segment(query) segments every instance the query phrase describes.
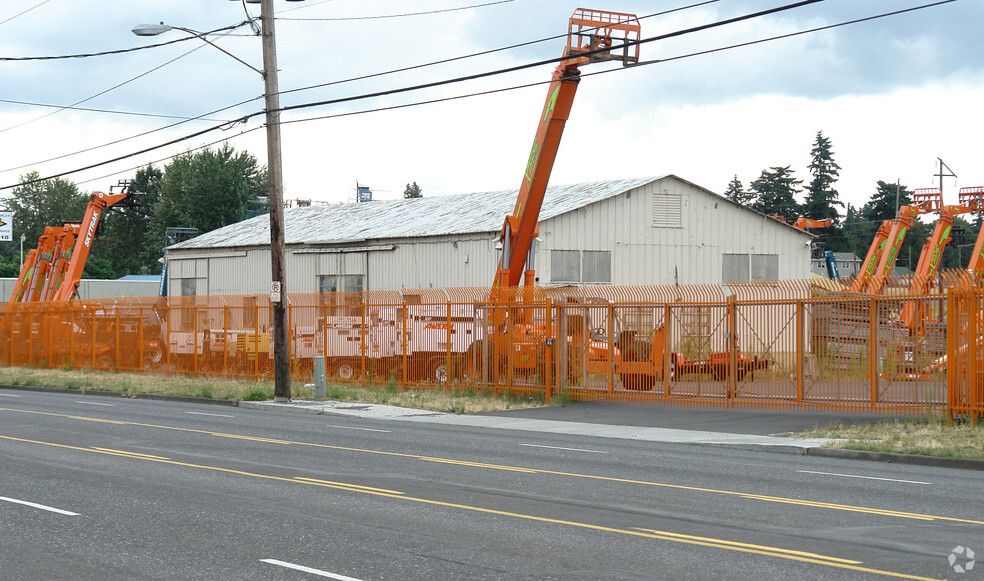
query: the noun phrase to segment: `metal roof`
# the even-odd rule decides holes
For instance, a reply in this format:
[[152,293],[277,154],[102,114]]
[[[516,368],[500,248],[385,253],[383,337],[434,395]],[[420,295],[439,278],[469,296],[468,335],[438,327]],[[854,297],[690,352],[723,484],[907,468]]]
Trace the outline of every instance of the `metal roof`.
[[[518,194],[518,189],[484,193],[300,207],[286,209],[284,213],[285,244],[334,244],[372,240],[492,232],[500,230],[506,215],[512,213]],[[647,177],[548,187],[540,214],[540,221],[563,214],[612,197],[662,178]],[[265,246],[270,244],[269,215],[262,215],[208,232],[168,248],[178,249]]]

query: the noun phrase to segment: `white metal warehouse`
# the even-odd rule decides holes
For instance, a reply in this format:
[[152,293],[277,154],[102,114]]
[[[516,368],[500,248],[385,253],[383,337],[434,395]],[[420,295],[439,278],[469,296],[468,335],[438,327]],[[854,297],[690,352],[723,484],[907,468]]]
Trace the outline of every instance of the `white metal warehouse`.
[[[538,284],[545,286],[605,284],[627,285],[711,283],[802,278],[810,277],[810,235],[738,204],[672,174],[661,177],[617,180],[549,187],[542,207],[535,263]],[[506,215],[513,211],[517,190],[460,195],[289,208],[285,212],[287,291],[297,293],[417,288],[490,286],[498,261],[497,239]],[[169,248],[169,295],[260,294],[271,290],[269,215],[264,215],[215,230]]]

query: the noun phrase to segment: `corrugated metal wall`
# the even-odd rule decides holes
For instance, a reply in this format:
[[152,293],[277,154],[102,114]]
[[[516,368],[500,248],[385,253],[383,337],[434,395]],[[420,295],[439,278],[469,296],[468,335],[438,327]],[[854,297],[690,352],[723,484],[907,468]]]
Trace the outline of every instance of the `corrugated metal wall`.
[[543,222],[540,226],[540,236],[544,241],[538,261],[541,283],[552,281],[549,256],[550,250],[610,250],[612,254],[612,285],[722,283],[722,254],[774,254],[779,256],[778,279],[796,279],[809,277],[810,268],[809,239],[806,235],[682,181],[666,178],[609,199]]
[[[81,299],[131,297],[151,297],[159,295],[159,282],[153,281],[129,281],[84,279],[80,282],[79,291]],[[6,302],[13,291],[17,278],[0,278],[0,301]]]
[[[730,202],[682,180],[670,176],[616,196],[541,222],[536,264],[539,285],[568,285],[571,281],[553,281],[550,270],[550,250],[611,252],[611,285],[722,283],[723,254],[778,255],[778,279],[800,279],[810,277],[809,236]],[[497,231],[413,239],[363,241],[324,249],[289,247],[287,252],[288,292],[318,292],[318,275],[363,275],[366,290],[484,286],[491,284],[498,261]],[[195,277],[199,294],[253,294],[270,292],[270,254],[266,248],[232,251],[228,248],[211,251],[196,249],[183,259],[177,250],[172,253],[171,293],[180,294],[180,278]]]

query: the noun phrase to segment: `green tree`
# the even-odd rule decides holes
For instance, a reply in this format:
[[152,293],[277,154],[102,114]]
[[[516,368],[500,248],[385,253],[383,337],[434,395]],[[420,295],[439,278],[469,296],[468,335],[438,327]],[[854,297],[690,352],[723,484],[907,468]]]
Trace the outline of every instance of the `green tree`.
[[21,185],[14,188],[4,201],[7,209],[14,212],[14,237],[19,248],[20,235],[25,234],[25,255],[28,248],[34,248],[45,227],[60,226],[67,222],[80,221],[90,196],[79,192],[77,186],[72,182],[59,178],[39,180],[39,172],[33,171],[20,177]]
[[743,185],[736,174],[728,185],[724,195],[728,199],[742,205],[747,205],[754,200],[755,196],[754,193],[745,190]]
[[[165,229],[170,226],[196,228],[203,233],[243,220],[250,202],[268,193],[267,171],[258,166],[255,158],[247,153],[238,153],[227,144],[216,150],[209,148],[180,155],[166,165],[157,185],[159,198],[153,208],[153,216],[145,234],[145,246],[158,257],[162,256]],[[154,183],[153,176],[146,176],[150,185]]]
[[403,197],[406,199],[415,198],[422,198],[421,188],[414,182],[411,184],[408,183],[405,189]]
[[[857,232],[852,232],[858,241],[857,254],[864,259],[876,232],[884,220],[894,219],[897,215],[897,206],[901,207],[912,203],[912,192],[902,185],[879,180],[876,184],[876,191],[860,211],[861,220]],[[914,270],[917,265],[922,246],[932,231],[932,226],[924,223],[917,219],[909,230],[899,251],[896,265]]]
[[153,274],[159,272],[160,265],[157,261],[161,254],[162,242],[154,246],[145,243],[150,225],[150,218],[159,199],[160,185],[163,173],[151,165],[137,171],[134,178],[130,182],[130,197],[122,203],[114,207],[114,211],[106,212],[103,219],[103,226],[100,242],[93,246],[91,261],[93,257],[109,261],[111,271],[116,278],[129,274]]
[[865,205],[861,209],[861,215],[864,220],[871,222],[876,222],[875,229],[884,220],[894,219],[897,215],[898,208],[912,203],[912,193],[906,187],[896,183],[889,183],[878,180],[876,186],[876,191]]
[[795,199],[795,194],[801,190],[797,187],[803,182],[794,177],[788,165],[784,167],[774,166],[767,170],[763,170],[759,177],[750,184],[751,189],[755,194],[756,198],[751,207],[755,210],[769,215],[776,214],[788,218],[800,216],[800,206]]
[[822,131],[818,131],[811,153],[811,163],[809,167],[812,178],[809,185],[806,189],[806,198],[803,208],[805,217],[821,220],[830,218],[834,221],[839,220],[839,214],[835,206],[844,206],[838,199],[838,192],[831,186],[838,180],[840,167],[833,159],[833,153],[830,140],[822,135]]

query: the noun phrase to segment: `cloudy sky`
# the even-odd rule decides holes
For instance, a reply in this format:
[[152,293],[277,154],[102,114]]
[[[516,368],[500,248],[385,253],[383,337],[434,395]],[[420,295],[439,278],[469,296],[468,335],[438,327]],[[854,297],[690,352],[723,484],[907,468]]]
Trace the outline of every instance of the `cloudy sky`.
[[[735,174],[746,186],[768,167],[789,165],[806,184],[811,147],[818,131],[831,139],[842,176],[835,186],[846,203],[864,204],[880,179],[912,187],[935,187],[938,157],[959,177],[943,180],[946,202],[955,203],[958,187],[984,185],[984,41],[976,28],[984,19],[984,1],[960,0],[912,12],[738,48],[699,53],[928,4],[931,0],[827,0],[776,14],[642,45],[642,59],[664,62],[625,69],[611,63],[586,66],[551,181],[555,184],[673,174],[720,193]],[[188,37],[178,30],[151,39],[130,33],[135,24],[162,22],[203,32],[238,25],[259,7],[226,0],[26,0],[0,5],[0,187],[16,185],[29,170],[47,176],[61,173],[87,191],[104,190],[150,162],[162,168],[170,156],[225,139],[266,163],[262,115],[231,123],[263,109],[260,75],[195,38],[165,46],[121,53],[115,52]],[[553,64],[433,88],[292,110],[283,114],[284,197],[343,202],[354,200],[356,182],[372,187],[378,199],[400,198],[407,183],[416,182],[428,196],[518,188],[540,112]],[[282,107],[298,106],[500,70],[561,56],[569,15],[582,3],[557,0],[275,0]],[[645,39],[788,4],[794,0],[613,0],[588,7],[638,14]],[[262,66],[260,40],[245,25],[210,40],[258,68]],[[83,171],[73,171],[227,123],[224,127],[167,147]],[[34,59],[101,52],[115,54],[61,59]]]

